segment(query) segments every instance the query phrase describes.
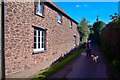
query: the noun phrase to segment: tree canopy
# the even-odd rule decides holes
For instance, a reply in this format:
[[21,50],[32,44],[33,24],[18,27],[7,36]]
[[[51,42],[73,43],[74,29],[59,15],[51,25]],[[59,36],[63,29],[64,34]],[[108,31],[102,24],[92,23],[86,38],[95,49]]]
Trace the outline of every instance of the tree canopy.
[[86,42],[86,41],[88,38],[90,32],[88,28],[88,25],[89,21],[88,21],[84,18],[83,18],[77,27],[78,31],[80,35],[80,41]]
[[98,21],[93,24],[93,28],[94,34],[93,33],[94,39],[94,41],[98,42],[100,38],[100,35],[102,30],[105,26],[106,24],[102,21]]

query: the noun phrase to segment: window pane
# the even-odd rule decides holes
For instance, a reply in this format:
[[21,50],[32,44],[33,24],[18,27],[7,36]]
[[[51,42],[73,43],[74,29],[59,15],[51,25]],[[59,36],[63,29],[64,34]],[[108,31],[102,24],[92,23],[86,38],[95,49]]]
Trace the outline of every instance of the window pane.
[[44,32],[42,30],[42,36],[44,36]]
[[76,45],[76,37],[74,37],[74,45]]
[[44,48],[44,43],[42,43],[42,48]]
[[60,15],[58,15],[58,21],[60,21]]
[[38,36],[40,36],[40,31],[38,31]]
[[34,30],[34,36],[36,36],[36,30]]
[[62,15],[58,14],[58,21],[61,22],[61,16]]
[[34,42],[36,42],[36,37],[34,37]]
[[44,42],[44,37],[42,37],[42,42]]
[[60,23],[62,21],[61,14],[60,16]]
[[34,33],[36,36],[34,36],[34,49],[40,49],[45,47],[45,32],[41,30],[36,30],[35,28]]
[[72,26],[72,21],[70,21],[70,26]]
[[44,32],[42,30],[42,42],[44,42]]
[[34,43],[34,49],[36,49],[36,43]]
[[40,43],[38,43],[38,48],[40,48]]
[[40,42],[40,37],[38,37],[38,42]]
[[39,13],[42,14],[42,9],[43,7],[41,3],[40,4]]

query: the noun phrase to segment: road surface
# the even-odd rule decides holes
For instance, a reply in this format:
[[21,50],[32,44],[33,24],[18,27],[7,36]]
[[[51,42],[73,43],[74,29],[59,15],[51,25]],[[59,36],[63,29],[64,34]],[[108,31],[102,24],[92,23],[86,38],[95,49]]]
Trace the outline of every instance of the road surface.
[[96,46],[95,44],[91,46],[92,50],[92,54],[95,54],[99,56],[98,61],[98,63],[93,62],[92,60],[93,59],[89,57],[89,58],[86,57],[86,53],[85,50],[84,50],[79,57],[74,60],[69,64],[65,67],[56,73],[51,76],[50,78],[108,78],[108,76],[106,72],[106,66],[102,57],[97,46],[97,44]]

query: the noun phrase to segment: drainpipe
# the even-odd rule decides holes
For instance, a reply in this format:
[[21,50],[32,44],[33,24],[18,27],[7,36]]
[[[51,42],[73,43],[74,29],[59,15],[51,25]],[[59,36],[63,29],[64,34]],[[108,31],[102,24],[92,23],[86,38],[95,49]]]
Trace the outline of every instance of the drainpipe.
[[4,38],[5,34],[5,1],[3,0],[1,0],[1,78],[4,79],[5,79],[5,45],[4,40],[5,42],[5,36]]

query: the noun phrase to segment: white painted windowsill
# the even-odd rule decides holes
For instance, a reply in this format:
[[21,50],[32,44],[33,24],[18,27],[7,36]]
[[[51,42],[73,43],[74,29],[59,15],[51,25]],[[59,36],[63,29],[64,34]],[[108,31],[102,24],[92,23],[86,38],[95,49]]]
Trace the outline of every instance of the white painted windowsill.
[[62,24],[62,22],[58,21],[59,24]]
[[44,17],[42,13],[36,12],[36,16],[37,15],[41,17]]
[[43,53],[48,52],[47,50],[44,50],[40,51],[34,51],[33,54]]

